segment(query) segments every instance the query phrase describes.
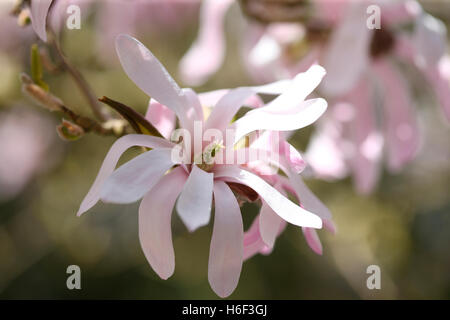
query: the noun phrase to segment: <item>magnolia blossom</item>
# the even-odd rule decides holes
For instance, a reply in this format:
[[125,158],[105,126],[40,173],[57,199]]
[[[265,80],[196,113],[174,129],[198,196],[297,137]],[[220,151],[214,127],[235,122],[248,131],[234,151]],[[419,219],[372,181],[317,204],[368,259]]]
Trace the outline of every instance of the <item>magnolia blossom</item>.
[[[280,23],[267,26],[253,25],[247,35],[244,58],[251,75],[258,81],[272,81],[280,77],[290,77],[305,70],[312,64],[321,62],[327,70],[327,75],[319,89],[331,104],[330,110],[319,124],[318,129],[310,144],[306,157],[318,176],[329,179],[342,178],[349,174],[353,175],[357,191],[364,194],[373,190],[378,180],[384,152],[386,155],[387,167],[392,172],[396,172],[415,157],[420,145],[420,135],[408,78],[404,73],[404,67],[416,69],[433,91],[446,117],[450,120],[450,59],[446,53],[446,30],[442,22],[425,13],[416,1],[370,1],[337,1],[332,11],[328,10],[329,1],[315,0],[319,11],[315,21],[306,25]],[[378,4],[381,9],[381,29],[370,30],[367,26],[368,17],[367,10],[369,4]],[[332,31],[330,35],[325,34],[327,28]]]
[[[214,195],[215,218],[210,250],[208,278],[212,288],[221,298],[230,295],[237,285],[244,258],[250,256],[244,234],[239,204],[231,189],[251,190],[264,202],[259,229],[266,246],[272,247],[283,221],[306,228],[313,238],[312,228],[322,228],[322,219],[332,221],[328,210],[306,187],[298,174],[304,166],[298,152],[284,140],[281,148],[271,150],[264,143],[268,156],[265,160],[286,172],[300,201],[301,207],[288,199],[281,187],[272,187],[267,176],[259,175],[250,162],[238,163],[239,154],[251,153],[251,147],[236,148],[244,136],[256,131],[278,132],[295,130],[314,123],[324,112],[328,104],[322,99],[304,100],[320,82],[325,73],[323,68],[316,66],[288,81],[281,81],[257,87],[243,87],[230,90],[222,90],[198,96],[193,90],[180,88],[160,63],[144,45],[130,36],[120,34],[116,41],[116,48],[121,64],[131,80],[151,98],[146,118],[156,127],[164,138],[138,134],[128,135],[117,140],[111,148],[92,187],[81,204],[78,215],[87,211],[100,200],[111,203],[131,203],[142,199],[139,211],[139,235],[142,248],[149,263],[161,278],[166,279],[174,272],[175,262],[171,230],[171,215],[173,206],[190,232],[209,223],[211,212],[211,203]],[[143,146],[151,149],[116,169],[116,165],[122,153],[132,146]],[[236,113],[243,105],[259,106],[230,124]],[[262,101],[254,96],[260,93],[278,96],[269,103],[261,106]],[[206,119],[202,105],[213,105],[210,115]],[[176,117],[181,127],[174,131]],[[198,136],[203,139],[198,143]]]
[[[363,193],[372,191],[378,180],[384,150],[385,150],[388,169],[393,172],[399,171],[403,166],[414,158],[420,145],[420,134],[410,86],[399,65],[405,64],[419,71],[434,92],[445,114],[450,119],[450,88],[449,57],[445,54],[446,42],[446,31],[443,24],[431,16],[423,12],[418,4],[412,0],[394,3],[381,2],[381,29],[371,31],[366,27],[367,19],[365,15],[366,3],[350,3],[342,20],[332,35],[324,51],[316,50],[316,59],[323,62],[329,72],[321,87],[321,91],[328,97],[332,104],[330,112],[321,124],[321,128],[313,139],[307,155],[309,161],[318,174],[326,178],[339,178],[347,171],[353,174],[357,190]],[[414,25],[412,32],[401,27],[408,24]],[[333,164],[327,160],[332,158],[336,160]],[[347,163],[346,169],[338,163]]]

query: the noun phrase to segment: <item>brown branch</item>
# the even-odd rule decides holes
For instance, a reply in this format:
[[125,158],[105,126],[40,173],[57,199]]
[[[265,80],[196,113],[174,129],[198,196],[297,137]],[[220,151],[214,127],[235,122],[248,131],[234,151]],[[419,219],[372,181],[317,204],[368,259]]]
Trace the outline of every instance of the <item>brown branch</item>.
[[82,75],[70,62],[64,55],[60,46],[58,42],[54,36],[53,37],[52,43],[61,61],[63,68],[70,74],[82,93],[86,98],[88,103],[92,110],[94,114],[99,120],[104,121],[108,120],[109,116],[108,115],[98,103],[97,99],[93,91],[85,79]]

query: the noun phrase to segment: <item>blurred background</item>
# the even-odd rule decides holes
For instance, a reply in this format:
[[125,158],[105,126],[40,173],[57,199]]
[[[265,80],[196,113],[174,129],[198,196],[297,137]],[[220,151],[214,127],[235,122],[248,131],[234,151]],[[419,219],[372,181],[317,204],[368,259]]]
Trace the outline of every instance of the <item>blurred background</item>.
[[[0,2],[0,293],[2,299],[97,299],[102,298],[125,299],[217,299],[206,278],[212,224],[189,235],[177,216],[173,215],[176,266],[174,275],[166,281],[160,280],[148,264],[140,248],[137,221],[138,204],[122,206],[99,203],[84,216],[76,217],[78,207],[90,187],[105,156],[114,139],[89,134],[74,142],[61,141],[55,130],[62,117],[42,109],[22,95],[19,78],[21,72],[30,72],[30,46],[38,41],[30,27],[18,27],[17,18],[10,16],[11,1]],[[337,227],[337,235],[319,231],[324,247],[322,257],[309,250],[299,228],[291,226],[280,236],[272,253],[268,256],[258,255],[245,262],[238,287],[229,298],[236,299],[450,299],[450,129],[438,109],[422,98],[419,110],[420,124],[423,134],[422,146],[416,159],[396,176],[384,172],[376,191],[367,197],[356,194],[350,178],[338,182],[308,181],[308,185],[332,211]],[[124,8],[117,17],[104,14],[101,0],[96,5],[82,12],[82,28],[78,30],[64,30],[61,35],[62,47],[68,58],[84,75],[98,97],[105,95],[145,112],[148,98],[127,77],[118,63],[108,31],[127,14]],[[199,3],[192,1],[175,12],[161,8],[143,16],[132,32],[155,54],[179,83],[183,85],[177,74],[178,62],[197,35]],[[233,5],[226,17],[227,54],[223,68],[197,92],[252,84],[239,55],[239,36],[245,28],[245,20],[238,5]],[[69,76],[65,72],[43,75],[52,90],[69,106],[81,114],[90,115],[90,110]],[[423,1],[424,8],[444,21],[450,22],[450,4],[445,1]],[[373,264],[381,266],[381,290],[369,290],[366,286],[366,268]],[[66,267],[77,264],[81,269],[81,290],[68,290],[66,286]],[[314,127],[299,130],[292,143],[304,151]],[[246,229],[257,214],[257,206],[248,203],[242,210]],[[135,150],[127,153],[123,161],[136,154]]]

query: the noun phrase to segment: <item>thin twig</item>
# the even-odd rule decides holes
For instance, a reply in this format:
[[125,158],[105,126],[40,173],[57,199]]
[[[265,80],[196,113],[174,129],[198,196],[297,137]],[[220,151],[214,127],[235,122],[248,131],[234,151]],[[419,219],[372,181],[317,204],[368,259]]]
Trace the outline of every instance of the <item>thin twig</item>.
[[93,91],[87,82],[82,75],[70,62],[64,55],[58,42],[54,36],[52,42],[52,43],[62,63],[62,67],[70,74],[77,85],[86,98],[94,114],[99,120],[104,121],[108,120],[108,116],[98,102],[96,97]]

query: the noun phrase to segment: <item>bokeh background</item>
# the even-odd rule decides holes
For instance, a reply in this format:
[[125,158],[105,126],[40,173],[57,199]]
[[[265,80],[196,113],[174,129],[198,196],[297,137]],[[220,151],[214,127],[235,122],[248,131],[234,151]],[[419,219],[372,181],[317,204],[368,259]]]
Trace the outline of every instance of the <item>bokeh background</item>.
[[[21,94],[19,72],[29,72],[30,46],[38,40],[29,29],[18,27],[16,18],[8,16],[11,1],[0,1],[0,294],[1,299],[95,299],[102,298],[125,299],[217,299],[207,282],[207,271],[211,225],[189,234],[175,214],[173,221],[176,264],[175,274],[167,281],[160,280],[148,264],[141,250],[138,238],[137,204],[125,206],[98,204],[81,218],[75,217],[78,206],[94,180],[103,159],[114,139],[90,134],[75,142],[65,142],[58,138],[55,128],[61,117],[41,109]],[[307,181],[310,186],[332,211],[338,230],[335,236],[318,231],[324,245],[323,256],[316,255],[308,247],[299,228],[289,226],[278,240],[272,254],[268,256],[257,255],[244,264],[238,287],[229,298],[236,299],[450,299],[450,130],[437,107],[421,97],[419,115],[424,137],[418,158],[396,176],[384,173],[376,192],[369,196],[356,195],[350,179],[337,182]],[[141,112],[146,110],[147,98],[127,77],[120,67],[111,44],[101,40],[109,24],[99,23],[100,2],[94,9],[83,12],[82,30],[63,30],[62,46],[68,57],[87,79],[99,97],[105,95],[128,104]],[[145,19],[135,34],[153,51],[178,82],[177,64],[196,36],[198,22],[198,3],[172,17],[164,17],[159,23],[152,18]],[[236,4],[227,15],[226,24],[228,47],[225,65],[205,86],[195,89],[201,91],[253,84],[245,72],[239,52],[239,35],[245,27],[245,20]],[[65,73],[46,74],[44,78],[53,92],[58,94],[71,108],[87,116],[90,112],[71,79]],[[445,1],[422,1],[425,8],[448,24],[450,20],[450,3]],[[366,286],[366,267],[372,264],[380,265],[382,275],[382,290],[368,290]],[[77,264],[82,270],[82,289],[70,291],[66,286],[66,267]],[[293,144],[303,151],[314,128],[305,128],[295,135]],[[257,206],[249,204],[242,209],[246,229],[257,213]],[[129,159],[137,150],[132,150],[123,159]],[[112,24],[119,16],[106,21]]]

